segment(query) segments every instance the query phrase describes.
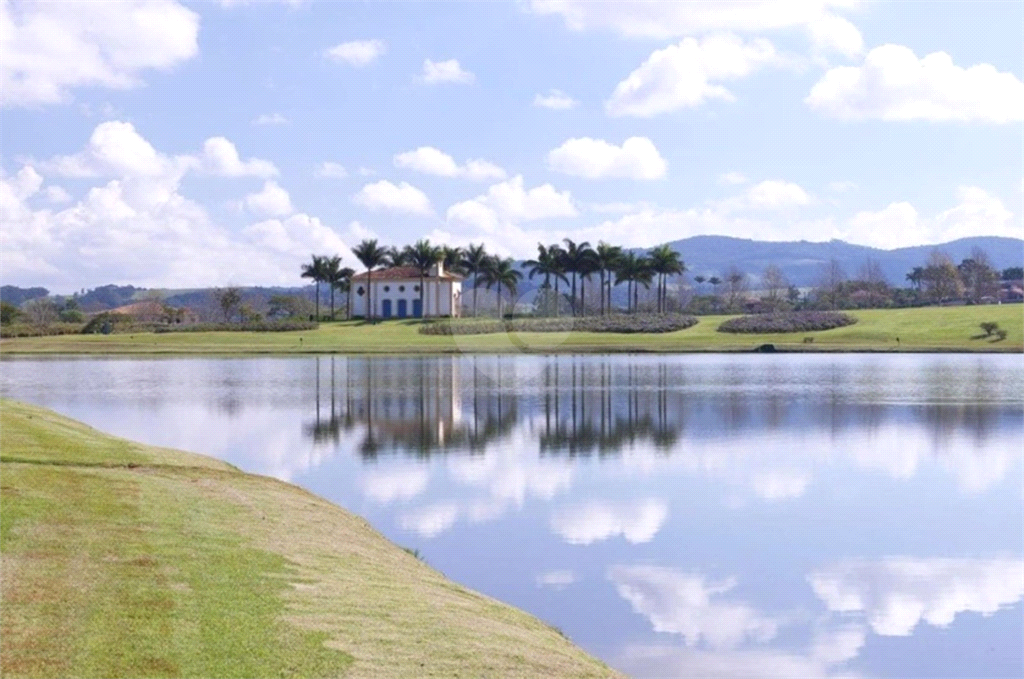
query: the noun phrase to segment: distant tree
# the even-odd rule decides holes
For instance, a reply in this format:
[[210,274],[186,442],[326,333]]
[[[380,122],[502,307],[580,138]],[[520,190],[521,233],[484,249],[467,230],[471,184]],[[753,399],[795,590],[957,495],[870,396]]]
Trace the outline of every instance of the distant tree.
[[702,286],[708,279],[708,278],[702,275],[698,275],[693,278],[695,282],[698,286]]
[[718,286],[722,283],[722,279],[717,276],[710,276],[707,280],[712,287],[713,293],[718,298]]
[[910,272],[906,274],[905,278],[914,285],[915,289],[920,291],[923,282],[924,274],[924,267],[920,266],[915,266]]
[[957,268],[968,299],[975,304],[979,303],[984,297],[996,295],[999,278],[999,274],[991,264],[991,260],[985,251],[980,248],[974,247],[971,252],[970,257],[963,260]]
[[611,291],[612,273],[623,254],[621,246],[613,246],[601,240],[595,249],[595,261],[599,270],[601,290],[601,313],[606,314],[611,312]]
[[462,248],[457,246],[441,245],[441,260],[445,271],[459,275],[466,275],[463,266],[463,262],[464,252]]
[[851,298],[855,298],[855,306],[874,308],[885,306],[890,301],[890,289],[884,273],[879,262],[869,258],[861,266],[855,279],[848,288]]
[[584,269],[589,268],[587,260],[592,258],[593,252],[588,241],[577,243],[568,238],[563,238],[564,245],[561,259],[565,272],[572,275],[571,304],[574,316],[578,313],[577,298],[577,279]]
[[[524,262],[530,281],[536,276],[542,276],[544,279],[541,289],[545,303],[551,292],[552,288],[551,284],[552,278],[556,279],[566,280],[560,263],[560,251],[557,245],[549,246],[538,244],[538,253],[536,258]],[[554,298],[554,310],[557,314],[558,299],[555,293]]]
[[406,248],[406,260],[419,271],[420,283],[420,307],[425,315],[424,301],[425,297],[425,276],[429,275],[430,269],[444,258],[442,248],[432,245],[428,239],[420,239],[412,246]]
[[268,315],[272,317],[304,318],[309,315],[311,305],[309,301],[299,296],[291,295],[274,295],[269,298],[268,302],[269,306]]
[[365,239],[352,249],[353,254],[359,259],[367,271],[367,319],[372,322],[373,321],[374,313],[372,302],[372,273],[373,269],[383,265],[388,261],[388,255],[384,248],[378,245],[377,239]]
[[1003,269],[1001,273],[1001,280],[1006,281],[1020,280],[1024,278],[1024,267],[1008,267],[1010,268]]
[[741,271],[737,266],[733,265],[724,273],[724,281],[726,286],[727,300],[727,305],[730,310],[734,310],[738,307],[740,300],[744,297],[748,287],[746,274]]
[[229,287],[219,291],[216,294],[217,301],[226,322],[230,321],[232,316],[239,310],[242,301],[240,289],[237,287]]
[[4,301],[0,301],[0,324],[5,325],[9,325],[17,321],[22,314],[21,310],[13,304]]
[[928,262],[924,269],[922,279],[925,296],[930,302],[934,303],[963,298],[964,288],[959,272],[948,255],[941,251],[935,250],[930,254]]
[[990,336],[994,334],[999,328],[998,323],[994,322],[983,322],[979,324],[986,336]]
[[483,244],[476,245],[471,244],[463,251],[462,264],[462,268],[466,275],[472,275],[473,279],[473,316],[476,317],[477,313],[477,279],[486,265],[489,257]]
[[301,277],[312,279],[315,283],[316,288],[315,303],[315,316],[318,322],[320,319],[319,309],[320,291],[320,284],[326,280],[327,272],[327,262],[329,258],[324,255],[315,255],[311,255],[310,263],[302,265],[301,273]]
[[816,295],[822,305],[830,309],[836,309],[841,306],[843,290],[843,285],[846,280],[846,274],[838,260],[833,258],[821,267],[818,276]]
[[523,273],[516,268],[515,261],[511,258],[502,258],[494,256],[489,259],[487,264],[481,273],[480,280],[488,289],[492,286],[497,286],[498,308],[498,317],[503,319],[502,292],[503,287],[510,292],[513,306],[512,312],[514,313],[514,302],[517,291],[518,282],[522,279]]
[[51,299],[42,297],[31,299],[23,305],[22,310],[31,324],[41,328],[46,327],[57,320],[59,311],[58,308]]
[[784,295],[789,286],[787,279],[781,270],[773,264],[769,264],[766,268],[763,274],[762,279],[765,292],[765,299],[771,308],[778,308],[782,303],[784,299]]
[[666,311],[667,293],[667,281],[669,276],[680,275],[686,271],[685,265],[679,253],[666,243],[651,250],[649,254],[652,271],[657,278],[657,311],[662,313]]

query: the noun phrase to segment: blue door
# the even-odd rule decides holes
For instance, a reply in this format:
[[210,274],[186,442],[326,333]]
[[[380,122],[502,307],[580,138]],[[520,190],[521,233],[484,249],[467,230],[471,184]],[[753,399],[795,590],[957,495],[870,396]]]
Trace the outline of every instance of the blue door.
[[382,300],[382,317],[386,319],[392,317],[392,302],[390,299]]
[[422,313],[422,303],[420,299],[413,299],[413,316],[417,318],[421,318],[423,314]]
[[407,304],[407,300],[403,299],[397,300],[397,316],[400,318],[406,318],[408,315]]

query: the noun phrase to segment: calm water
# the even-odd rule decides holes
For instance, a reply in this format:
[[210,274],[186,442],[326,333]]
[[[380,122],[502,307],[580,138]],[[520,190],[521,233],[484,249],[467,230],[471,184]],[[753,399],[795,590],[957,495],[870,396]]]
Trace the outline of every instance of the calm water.
[[532,357],[3,360],[0,393],[49,407],[124,437],[214,455],[250,471],[290,480],[359,513],[393,541],[419,550],[429,563],[459,582],[530,611],[609,663],[635,676],[764,677],[1018,677],[1024,675],[1022,600],[1024,596],[1024,363],[1019,356],[592,356]]

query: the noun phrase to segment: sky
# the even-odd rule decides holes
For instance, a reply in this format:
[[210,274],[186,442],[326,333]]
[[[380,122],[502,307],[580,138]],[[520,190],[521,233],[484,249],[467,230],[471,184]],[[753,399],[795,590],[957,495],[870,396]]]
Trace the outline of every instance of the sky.
[[421,238],[456,245],[481,242],[500,255],[526,257],[562,238],[644,247],[704,233],[768,240],[845,241],[889,249],[980,235],[1024,236],[1024,3],[812,0],[666,2],[553,0],[455,3],[393,2],[101,0],[74,2],[0,1],[0,282],[66,293],[109,283],[178,288],[229,285],[301,285],[300,266],[314,254],[341,254],[347,267],[361,268],[349,249],[366,237],[401,246]]

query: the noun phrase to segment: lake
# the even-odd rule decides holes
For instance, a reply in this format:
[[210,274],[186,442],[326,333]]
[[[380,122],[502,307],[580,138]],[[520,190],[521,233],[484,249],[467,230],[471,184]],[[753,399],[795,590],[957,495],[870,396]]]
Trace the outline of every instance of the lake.
[[608,663],[637,677],[1018,677],[1024,675],[1022,604],[1024,595],[1024,363],[1019,355],[789,355],[695,355],[217,358],[4,359],[0,394],[47,407],[130,439],[212,455],[246,470],[296,483],[365,517],[382,533],[462,584],[532,612]]

